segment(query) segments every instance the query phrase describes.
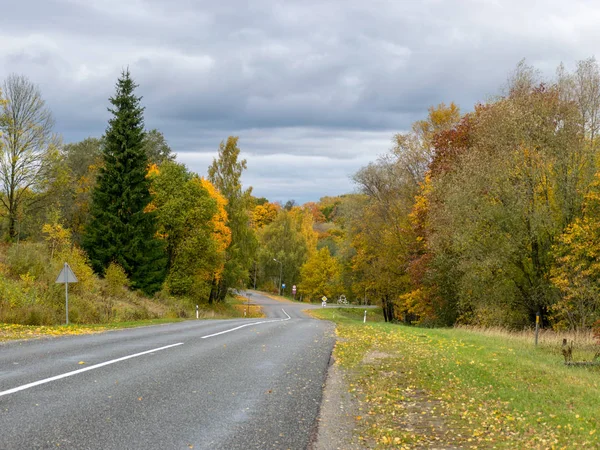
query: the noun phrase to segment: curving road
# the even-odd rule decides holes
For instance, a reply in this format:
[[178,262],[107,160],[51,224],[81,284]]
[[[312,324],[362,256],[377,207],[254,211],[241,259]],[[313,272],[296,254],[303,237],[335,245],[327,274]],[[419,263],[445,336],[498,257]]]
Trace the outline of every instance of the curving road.
[[306,449],[314,434],[328,363],[335,339],[333,324],[308,318],[301,311],[315,306],[275,301],[254,291],[251,302],[261,304],[268,317],[264,319],[197,321],[107,332],[99,334],[7,343],[0,346],[0,449],[63,448],[84,449]]

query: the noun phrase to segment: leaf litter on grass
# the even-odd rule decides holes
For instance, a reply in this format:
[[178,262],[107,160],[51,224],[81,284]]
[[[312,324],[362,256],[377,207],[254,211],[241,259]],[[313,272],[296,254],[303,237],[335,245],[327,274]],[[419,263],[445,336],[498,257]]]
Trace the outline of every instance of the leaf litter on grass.
[[[569,371],[550,353],[533,353],[531,348],[514,347],[510,341],[482,336],[473,331],[447,330],[428,330],[384,324],[364,324],[339,318],[337,325],[338,340],[335,350],[336,361],[345,369],[347,379],[352,380],[349,389],[360,401],[361,409],[356,414],[357,429],[366,445],[381,448],[600,448],[595,430],[599,424],[594,411],[600,392],[597,382],[583,372]],[[326,312],[316,313],[330,319]]]

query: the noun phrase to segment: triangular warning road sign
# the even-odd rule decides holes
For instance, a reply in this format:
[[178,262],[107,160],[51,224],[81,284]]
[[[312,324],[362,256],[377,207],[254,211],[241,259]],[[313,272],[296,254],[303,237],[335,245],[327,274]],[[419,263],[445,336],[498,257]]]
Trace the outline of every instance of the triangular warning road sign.
[[55,282],[56,283],[73,283],[78,282],[78,280],[68,264],[66,263],[65,263],[63,268],[59,274]]

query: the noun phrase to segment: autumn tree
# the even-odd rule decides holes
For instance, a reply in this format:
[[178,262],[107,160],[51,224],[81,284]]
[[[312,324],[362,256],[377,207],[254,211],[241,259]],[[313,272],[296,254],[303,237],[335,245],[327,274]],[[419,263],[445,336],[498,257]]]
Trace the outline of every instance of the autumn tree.
[[157,218],[157,231],[166,244],[168,259],[168,274],[166,282],[169,291],[175,295],[185,296],[196,301],[208,301],[213,277],[219,277],[223,269],[225,249],[229,243],[229,231],[225,224],[227,218],[224,209],[225,201],[208,182],[189,172],[183,164],[167,161],[151,173],[153,200],[148,209],[154,210]]
[[97,182],[92,195],[91,219],[86,229],[84,245],[95,271],[101,275],[112,261],[119,264],[131,279],[133,287],[150,294],[160,289],[165,276],[166,259],[163,242],[156,238],[156,212],[147,209],[151,201],[150,180],[147,176],[148,158],[143,149],[144,128],[143,123],[143,109],[140,105],[140,98],[134,94],[136,86],[127,69],[119,79],[116,86],[116,95],[109,100],[113,107],[108,109],[113,114],[104,138],[103,159],[103,167],[99,170]]
[[4,99],[1,103],[0,128],[0,181],[2,190],[1,205],[8,222],[8,238],[17,239],[19,218],[30,212],[31,208],[43,199],[38,194],[44,190],[48,180],[52,175],[52,152],[56,153],[58,141],[53,131],[54,122],[51,112],[46,106],[38,88],[24,76],[12,74],[6,79],[3,86]]
[[[574,215],[578,215],[583,198],[581,188],[587,184],[585,171],[581,171],[581,164],[590,164],[582,152],[583,143],[573,103],[562,101],[558,86],[542,84],[533,70],[521,64],[511,80],[507,96],[476,110],[475,119],[469,122],[468,135],[454,141],[456,145],[442,147],[428,196],[429,206],[427,217],[430,229],[427,235],[427,246],[431,256],[429,262],[429,279],[443,279],[444,274],[453,274],[454,284],[446,292],[448,303],[456,304],[461,321],[484,325],[525,326],[533,322],[536,314],[541,312],[544,320],[556,297],[550,278],[552,244]],[[565,189],[567,183],[573,183],[578,189]]]
[[325,247],[311,255],[306,262],[301,268],[300,273],[302,282],[299,285],[299,292],[302,293],[306,301],[315,301],[321,298],[323,295],[331,298],[340,293],[341,287],[341,268],[337,259],[331,256],[327,247]]
[[252,211],[252,224],[255,229],[260,229],[269,224],[275,219],[280,208],[279,204],[267,202],[262,204],[256,205]]
[[60,179],[57,184],[53,201],[60,213],[60,221],[72,231],[72,239],[76,244],[81,244],[85,226],[89,219],[92,191],[96,183],[96,178],[98,171],[102,164],[102,140],[97,138],[88,138],[79,142],[66,144],[60,149],[61,164],[58,170]]
[[553,249],[554,263],[551,270],[552,282],[560,290],[561,298],[552,306],[552,310],[558,323],[571,329],[584,330],[600,318],[600,249],[600,223],[598,219],[600,215],[600,175],[597,174],[589,192],[586,197],[583,216],[575,219],[558,239]]
[[280,266],[274,259],[282,263],[283,282],[289,286],[300,283],[300,269],[306,261],[316,250],[316,235],[312,230],[312,213],[296,207],[290,211],[284,209],[280,210],[275,220],[259,231],[260,250],[258,254],[258,264],[261,269],[261,277],[262,281],[269,280],[276,286],[279,282]]
[[353,227],[353,244],[356,249],[354,260],[354,268],[363,274],[365,286],[369,287],[374,295],[378,296],[383,307],[386,320],[391,321],[399,317],[405,320],[410,320],[408,307],[398,300],[409,290],[407,270],[409,264],[411,244],[415,239],[409,218],[414,201],[433,155],[433,140],[435,133],[451,128],[459,119],[459,110],[453,103],[449,106],[442,104],[435,108],[430,108],[428,118],[414,124],[409,133],[396,135],[392,151],[357,172],[353,178],[362,191],[371,201],[362,209],[362,215]]
[[326,221],[326,217],[325,216],[319,207],[318,203],[312,202],[308,202],[303,205],[303,209],[308,209],[311,213],[313,216],[313,221],[316,223],[322,223]]
[[221,142],[217,157],[208,169],[208,179],[221,193],[227,201],[226,209],[228,218],[228,226],[231,231],[231,243],[227,249],[225,267],[222,277],[218,280],[214,278],[210,298],[210,302],[223,301],[229,288],[240,287],[249,279],[249,269],[253,263],[253,258],[256,248],[256,237],[250,226],[249,211],[252,205],[251,188],[243,190],[241,183],[241,176],[246,167],[246,160],[239,160],[240,149],[238,145],[238,138],[229,136],[226,142]]

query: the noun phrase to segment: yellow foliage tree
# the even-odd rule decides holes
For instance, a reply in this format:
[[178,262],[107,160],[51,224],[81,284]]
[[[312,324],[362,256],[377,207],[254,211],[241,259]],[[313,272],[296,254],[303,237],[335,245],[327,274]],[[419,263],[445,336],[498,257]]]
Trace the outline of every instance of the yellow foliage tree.
[[317,300],[323,296],[330,298],[339,293],[341,285],[341,268],[339,263],[336,258],[331,256],[327,247],[324,247],[318,251],[313,253],[301,269],[301,277],[302,281],[299,285],[299,290],[307,301],[312,301]]
[[64,228],[61,224],[55,223],[57,224],[44,224],[42,228],[42,232],[46,234],[45,239],[50,247],[51,251],[51,258],[53,258],[56,249],[63,248],[71,244],[71,230]]
[[43,224],[42,231],[46,234],[45,238],[51,250],[51,259],[57,275],[65,262],[69,264],[78,279],[78,283],[74,285],[73,290],[75,293],[82,292],[88,292],[94,288],[95,277],[89,263],[86,253],[76,245],[72,245],[71,238],[71,230],[64,227],[57,223],[54,224]]
[[583,217],[575,220],[560,237],[557,244],[553,248],[555,263],[551,270],[552,283],[561,291],[561,299],[552,306],[552,310],[559,320],[564,320],[571,329],[585,329],[600,318],[600,223],[598,219],[600,212],[600,173],[597,174],[585,201]]
[[[224,196],[220,193],[212,183],[205,178],[201,178],[199,181],[201,185],[217,203],[217,212],[213,217],[212,221],[213,233],[213,237],[217,244],[218,252],[224,254],[225,251],[231,243],[231,230],[227,225],[228,217],[226,209],[227,201]],[[224,270],[224,258],[223,263],[217,270],[215,276],[217,280],[219,280]]]
[[309,256],[315,252],[317,248],[318,235],[314,230],[314,221],[312,213],[309,209],[298,207],[294,207],[290,210],[290,214],[296,223],[298,230],[305,241],[307,250]]
[[280,208],[278,204],[269,202],[262,205],[257,205],[252,212],[252,224],[255,229],[260,229],[274,221]]

